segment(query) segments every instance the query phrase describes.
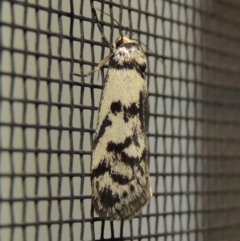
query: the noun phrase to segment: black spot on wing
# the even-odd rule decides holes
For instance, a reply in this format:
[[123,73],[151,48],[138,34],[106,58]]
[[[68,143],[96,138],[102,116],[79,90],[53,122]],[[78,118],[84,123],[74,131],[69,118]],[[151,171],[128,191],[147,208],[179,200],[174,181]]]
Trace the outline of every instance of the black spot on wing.
[[107,172],[110,172],[110,166],[106,164],[108,163],[104,160],[105,161],[100,162],[98,166],[93,170],[92,171],[92,178],[98,178],[98,177],[103,175]]
[[140,109],[137,107],[136,103],[133,103],[129,106],[131,107],[126,107],[125,105],[123,109],[124,113],[124,121],[127,122],[129,121],[129,119],[134,117],[139,114]]
[[123,152],[124,149],[131,145],[132,142],[131,137],[127,137],[123,143],[119,143],[109,142],[107,147],[107,151],[110,152],[119,153]]
[[141,163],[141,159],[140,157],[136,157],[130,156],[124,152],[124,149],[128,148],[131,144],[135,144],[133,145],[137,146],[138,142],[136,144],[136,140],[133,140],[132,137],[127,137],[123,143],[119,143],[109,142],[107,147],[107,151],[110,152],[117,154],[118,154],[121,156],[119,161],[120,161],[133,168],[134,166],[139,165],[140,161]]
[[133,131],[133,133],[132,140],[135,146],[140,147],[139,140],[139,133],[138,135],[139,131],[135,128]]
[[138,157],[133,157],[128,155],[124,152],[122,152],[121,155],[121,161],[127,165],[132,167],[132,168],[137,165],[138,166],[140,162],[140,158]]
[[112,113],[115,115],[117,115],[117,113],[119,113],[121,111],[122,107],[121,101],[117,101],[119,102],[114,102],[112,103],[110,108]]
[[115,193],[114,195],[112,191],[110,188],[110,185],[109,187],[105,187],[104,190],[99,193],[100,201],[100,203],[102,203],[107,207],[111,207],[115,206],[115,204],[120,202],[120,199],[119,194]]
[[139,109],[136,104],[137,103],[132,103],[130,107],[128,108],[128,112],[130,116],[134,117],[135,116],[139,113]]
[[[140,120],[142,129],[146,130],[145,129],[146,124],[145,124],[147,116],[147,105],[146,94],[142,91],[140,91],[139,95],[139,99],[138,103],[134,103],[133,103],[128,107],[124,106],[123,108],[124,116],[124,121],[127,122],[128,122],[130,118],[134,118],[137,115],[139,115]],[[138,108],[137,104],[140,106]]]
[[129,183],[129,182],[133,179],[128,177],[128,176],[121,175],[123,174],[115,173],[111,173],[111,178],[112,178],[114,182],[116,182],[121,185],[125,185]]
[[96,189],[99,190],[99,181],[96,181]]
[[142,177],[144,174],[145,174],[142,166],[140,165],[138,165],[138,170],[140,173]]
[[104,134],[106,130],[106,128],[112,125],[112,122],[113,121],[109,120],[108,116],[106,116],[102,123],[101,127],[100,127],[99,131],[96,136],[94,142],[95,146],[99,141],[99,140]]
[[142,160],[145,161],[146,161],[147,153],[146,149],[145,148],[142,154]]
[[125,190],[123,193],[123,198],[127,198],[128,194],[127,190],[126,192]]

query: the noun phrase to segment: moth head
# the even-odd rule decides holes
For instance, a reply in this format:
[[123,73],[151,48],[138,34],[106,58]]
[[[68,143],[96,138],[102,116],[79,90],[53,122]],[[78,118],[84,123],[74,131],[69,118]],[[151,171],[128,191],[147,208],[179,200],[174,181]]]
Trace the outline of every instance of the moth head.
[[126,37],[120,36],[115,40],[116,49],[117,48],[126,44],[131,43],[136,43],[136,41],[134,40],[132,40]]

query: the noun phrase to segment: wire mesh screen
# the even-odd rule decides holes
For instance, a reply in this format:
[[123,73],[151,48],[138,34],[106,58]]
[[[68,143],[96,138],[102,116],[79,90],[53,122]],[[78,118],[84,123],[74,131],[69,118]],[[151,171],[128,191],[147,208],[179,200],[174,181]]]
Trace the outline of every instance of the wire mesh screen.
[[[0,241],[42,240],[46,241],[63,240],[165,240],[228,241],[239,240],[240,234],[240,87],[239,81],[240,53],[240,3],[236,0],[178,0],[105,1],[75,0],[56,1],[20,0],[1,0],[0,5],[0,220]],[[150,203],[139,216],[130,221],[102,221],[93,211],[91,204],[91,162],[92,146],[103,80],[108,69],[107,65],[98,73],[85,78],[74,77],[72,73],[86,73],[94,68],[105,57],[109,54],[109,48],[104,45],[91,13],[91,4],[100,9],[98,15],[108,41],[113,42],[118,35],[120,27],[108,14],[116,19],[131,36],[141,42],[147,57],[147,77],[149,89],[149,165],[153,195]]]

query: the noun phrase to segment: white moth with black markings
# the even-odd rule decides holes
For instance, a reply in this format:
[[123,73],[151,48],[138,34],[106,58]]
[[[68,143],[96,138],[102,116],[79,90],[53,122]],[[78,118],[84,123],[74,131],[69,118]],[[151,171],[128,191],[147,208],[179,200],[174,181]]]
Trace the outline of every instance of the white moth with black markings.
[[[109,67],[107,75],[105,79],[100,103],[99,112],[92,157],[92,199],[95,210],[102,219],[117,220],[121,220],[130,219],[141,212],[143,206],[149,202],[152,195],[150,181],[148,166],[148,146],[147,121],[147,83],[145,75],[146,63],[146,57],[140,45],[135,41],[121,35],[115,40],[116,47],[111,49],[112,53],[103,60],[96,69],[85,76],[90,74],[97,70],[101,69],[104,64],[109,60]],[[93,14],[95,18],[102,35],[103,40],[106,41],[96,15],[95,9],[93,9]]]

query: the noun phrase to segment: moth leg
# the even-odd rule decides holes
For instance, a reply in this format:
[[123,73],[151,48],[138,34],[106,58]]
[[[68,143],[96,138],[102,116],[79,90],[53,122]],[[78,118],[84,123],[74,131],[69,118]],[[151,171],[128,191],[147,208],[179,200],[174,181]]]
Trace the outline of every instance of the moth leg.
[[96,68],[86,74],[82,74],[84,75],[74,73],[73,75],[75,76],[82,77],[86,77],[93,74],[95,72],[101,70],[106,63],[106,62],[110,61],[109,60],[113,55],[113,53],[107,56],[100,62]]

